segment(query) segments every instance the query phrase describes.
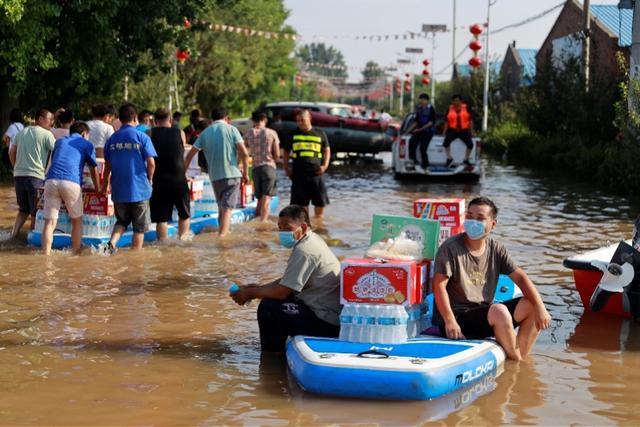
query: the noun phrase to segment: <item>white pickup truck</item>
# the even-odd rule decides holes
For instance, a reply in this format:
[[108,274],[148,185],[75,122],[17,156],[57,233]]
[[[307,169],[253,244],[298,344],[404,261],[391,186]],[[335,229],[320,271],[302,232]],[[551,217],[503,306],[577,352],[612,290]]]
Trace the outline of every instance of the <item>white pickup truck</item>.
[[470,166],[463,164],[466,148],[465,144],[459,139],[454,140],[450,145],[453,161],[451,165],[447,167],[445,150],[443,146],[444,135],[434,135],[429,145],[427,152],[429,160],[429,166],[423,170],[420,166],[421,158],[419,147],[417,151],[417,163],[409,159],[409,141],[412,135],[406,131],[414,120],[414,112],[407,115],[403,121],[401,129],[401,136],[392,144],[392,167],[395,178],[446,178],[478,181],[482,174],[482,165],[480,159],[481,141],[477,138],[473,138],[474,146],[470,155]]

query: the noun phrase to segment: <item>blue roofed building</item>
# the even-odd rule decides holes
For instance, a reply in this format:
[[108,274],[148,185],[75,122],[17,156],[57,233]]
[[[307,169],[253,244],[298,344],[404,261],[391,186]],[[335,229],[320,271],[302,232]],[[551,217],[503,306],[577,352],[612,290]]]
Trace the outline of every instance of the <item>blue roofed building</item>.
[[536,59],[537,49],[525,49],[516,47],[516,43],[514,40],[508,47],[500,70],[500,74],[502,82],[502,88],[505,95],[509,98],[519,88],[523,86],[529,86],[534,82],[536,73]]
[[[474,69],[468,64],[457,64],[456,69],[457,67],[457,72],[456,77],[464,78],[465,77],[470,77]],[[502,65],[502,61],[490,61],[490,76],[497,76],[500,72],[500,70]],[[484,64],[478,69],[484,70]]]
[[[629,58],[632,33],[633,10],[627,9],[618,9],[617,4],[591,4],[590,61],[593,76],[612,74],[619,72],[615,54],[620,51],[628,62]],[[536,61],[538,68],[550,59],[554,65],[560,64],[563,58],[567,56],[582,57],[583,41],[585,36],[582,30],[582,24],[584,19],[583,10],[583,5],[576,0],[567,0],[536,56]]]

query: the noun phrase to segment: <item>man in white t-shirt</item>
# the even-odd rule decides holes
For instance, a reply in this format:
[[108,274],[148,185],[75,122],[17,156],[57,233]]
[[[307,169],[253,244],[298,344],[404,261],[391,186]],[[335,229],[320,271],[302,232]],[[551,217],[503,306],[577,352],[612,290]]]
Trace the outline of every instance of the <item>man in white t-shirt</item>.
[[2,153],[1,157],[3,162],[8,169],[12,169],[12,165],[9,158],[9,150],[11,146],[15,144],[14,140],[16,135],[24,128],[22,121],[23,120],[22,113],[19,109],[15,108],[10,111],[10,119],[11,123],[3,135],[2,140],[1,153]]
[[105,105],[101,104],[92,106],[92,112],[93,120],[89,121],[86,123],[89,127],[90,131],[89,140],[94,146],[96,150],[96,156],[100,158],[104,157],[104,153],[103,149],[106,142],[114,133],[114,129],[111,123],[113,119],[113,115],[109,113]]
[[24,127],[22,121],[23,119],[21,111],[16,108],[11,110],[10,115],[10,119],[11,123],[5,132],[3,136],[3,145],[7,147],[14,144],[15,137]]

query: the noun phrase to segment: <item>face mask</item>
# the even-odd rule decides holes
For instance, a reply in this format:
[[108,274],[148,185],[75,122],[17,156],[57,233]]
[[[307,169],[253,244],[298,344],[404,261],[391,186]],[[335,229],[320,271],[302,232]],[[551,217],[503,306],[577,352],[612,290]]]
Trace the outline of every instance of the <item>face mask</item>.
[[281,245],[286,248],[293,248],[297,242],[295,238],[294,231],[279,231],[279,240]]
[[477,240],[483,237],[489,233],[485,233],[485,225],[483,221],[481,221],[470,219],[466,219],[464,223],[464,229],[468,237],[472,240]]

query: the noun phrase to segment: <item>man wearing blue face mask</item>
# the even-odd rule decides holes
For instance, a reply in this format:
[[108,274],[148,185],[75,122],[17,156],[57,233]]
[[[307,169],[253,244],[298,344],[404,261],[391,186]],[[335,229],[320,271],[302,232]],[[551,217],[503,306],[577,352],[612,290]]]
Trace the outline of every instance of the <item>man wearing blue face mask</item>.
[[339,336],[340,290],[340,263],[321,237],[311,230],[309,216],[306,209],[297,205],[289,205],[279,213],[278,225],[279,229],[278,237],[282,246],[293,249],[283,276],[265,285],[252,284],[241,286],[231,296],[240,306],[253,299],[261,299],[258,309],[258,320],[260,333],[261,349],[266,352],[284,352],[286,341],[289,336],[302,335],[329,337]]
[[[550,327],[550,317],[537,290],[524,271],[515,264],[502,244],[488,236],[497,224],[497,207],[489,198],[477,197],[469,203],[464,226],[465,232],[450,238],[441,245],[436,256],[433,284],[433,290],[437,309],[434,315],[434,324],[438,325],[442,334],[451,339],[479,339],[494,336],[511,360],[520,360],[528,355],[541,330]],[[508,275],[522,291],[523,297],[493,305],[499,274]],[[520,326],[517,335],[514,329]]]

